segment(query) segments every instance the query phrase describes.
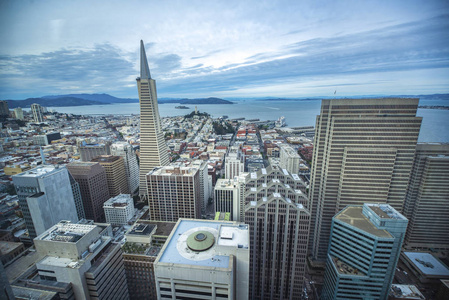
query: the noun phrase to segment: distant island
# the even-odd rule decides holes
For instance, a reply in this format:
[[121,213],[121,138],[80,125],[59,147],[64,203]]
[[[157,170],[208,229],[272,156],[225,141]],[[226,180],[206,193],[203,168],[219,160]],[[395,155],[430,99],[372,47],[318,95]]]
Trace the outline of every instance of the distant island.
[[[6,100],[10,109],[13,109],[19,107],[26,108],[30,108],[32,103],[36,103],[46,107],[57,107],[76,106],[99,105],[105,105],[121,103],[138,103],[140,99],[123,98],[119,98],[106,94],[69,94],[65,95],[54,95],[37,98],[30,98],[23,100]],[[189,99],[185,98],[179,99],[166,99],[162,98],[157,102],[161,104],[168,103],[178,103],[183,105],[188,104],[233,104],[233,102],[215,97],[208,98],[201,98]]]

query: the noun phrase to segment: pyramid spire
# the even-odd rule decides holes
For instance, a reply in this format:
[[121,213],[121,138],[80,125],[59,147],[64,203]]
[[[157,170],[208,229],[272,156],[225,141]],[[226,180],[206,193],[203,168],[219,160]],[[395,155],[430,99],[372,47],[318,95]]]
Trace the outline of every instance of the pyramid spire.
[[141,40],[140,59],[140,78],[144,79],[151,79],[151,76],[149,68],[145,50],[143,40]]

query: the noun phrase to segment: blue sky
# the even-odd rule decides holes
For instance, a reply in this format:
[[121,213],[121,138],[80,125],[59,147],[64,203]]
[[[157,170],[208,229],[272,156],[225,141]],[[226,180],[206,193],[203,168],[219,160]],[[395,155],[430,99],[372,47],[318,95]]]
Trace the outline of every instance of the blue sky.
[[119,97],[138,98],[135,79],[139,74],[139,41],[144,39],[152,76],[157,82],[159,97],[285,97],[330,96],[336,91],[338,96],[449,93],[449,1],[271,1],[120,1],[116,0],[100,1],[12,1],[0,0],[0,99],[20,99],[56,94],[81,93],[107,93]]

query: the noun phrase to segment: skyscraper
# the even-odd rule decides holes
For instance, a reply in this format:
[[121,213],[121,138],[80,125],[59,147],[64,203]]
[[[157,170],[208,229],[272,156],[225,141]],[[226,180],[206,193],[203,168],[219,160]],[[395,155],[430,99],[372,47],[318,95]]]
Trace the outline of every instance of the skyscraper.
[[9,116],[9,108],[8,103],[9,102],[1,100],[3,101],[0,101],[0,116]]
[[324,265],[328,246],[332,217],[348,205],[359,205],[370,202],[387,203],[397,210],[402,212],[402,208],[422,119],[415,116],[419,99],[384,98],[386,99],[342,99],[322,100],[321,113],[317,116],[314,148],[311,177],[310,202],[310,207],[312,211],[311,234],[311,252],[313,260]]
[[373,299],[386,300],[388,295],[395,271],[408,222],[407,219],[389,205],[385,204],[366,204],[355,206],[348,206],[334,217],[332,223],[331,235],[326,267],[324,284],[321,299],[325,300],[338,299]]
[[284,144],[280,146],[280,166],[285,169],[294,174],[298,174],[299,172],[300,158],[299,154],[290,146]]
[[111,145],[110,150],[111,148],[111,154],[117,156],[121,156],[124,160],[126,172],[126,175],[128,179],[128,183],[130,191],[130,193],[134,193],[137,189],[139,185],[139,166],[137,160],[136,154],[133,148],[129,143],[125,142],[116,142]]
[[36,123],[40,123],[43,122],[43,109],[41,105],[34,103],[35,104],[31,104],[31,109],[33,116],[34,120]]
[[24,118],[23,111],[21,107],[16,108],[14,110],[15,118],[21,120],[25,119]]
[[245,198],[245,222],[250,228],[250,299],[297,299],[301,295],[304,281],[310,218],[310,214],[306,206],[308,201],[307,197],[304,193],[306,187],[304,181],[296,174],[291,174],[286,170],[273,166],[247,175]]
[[244,158],[242,152],[239,146],[232,146],[226,156],[225,163],[225,178],[228,179],[234,179],[234,177],[238,176],[242,173],[244,172],[244,165],[245,167]]
[[36,263],[37,270],[41,279],[53,281],[56,286],[58,282],[71,283],[74,294],[74,299],[129,299],[127,283],[120,244],[114,242],[111,225],[107,224],[78,224],[65,221],[61,221],[46,231],[35,239],[36,250],[43,258]]
[[86,219],[93,220],[96,222],[105,222],[105,216],[103,208],[103,203],[107,201],[110,198],[105,169],[98,163],[90,162],[75,162],[67,165],[67,168],[74,179],[78,182],[81,194]]
[[147,194],[146,181],[146,174],[155,168],[161,166],[165,166],[169,164],[168,148],[163,136],[158,108],[156,86],[155,80],[151,78],[143,41],[141,41],[140,58],[140,75],[137,79],[140,107],[140,175],[139,194],[145,199]]
[[76,205],[68,172],[65,167],[56,168],[52,166],[42,165],[35,168],[13,176],[13,181],[19,200],[19,204],[23,214],[29,234],[32,239],[63,219],[77,222],[78,218],[77,209],[80,205]]
[[103,155],[95,158],[90,161],[94,162],[98,162],[105,169],[108,188],[110,197],[114,197],[120,194],[129,194],[129,189],[125,166],[123,158],[119,156],[107,155]]
[[201,209],[200,188],[199,169],[192,167],[178,167],[167,166],[154,169],[147,175],[148,185],[148,201],[151,220],[176,222],[180,218],[201,218]]
[[418,144],[416,150],[415,158],[412,170],[405,200],[403,213],[409,220],[406,237],[404,243],[406,248],[418,248],[449,249],[449,144],[431,143],[426,144]]

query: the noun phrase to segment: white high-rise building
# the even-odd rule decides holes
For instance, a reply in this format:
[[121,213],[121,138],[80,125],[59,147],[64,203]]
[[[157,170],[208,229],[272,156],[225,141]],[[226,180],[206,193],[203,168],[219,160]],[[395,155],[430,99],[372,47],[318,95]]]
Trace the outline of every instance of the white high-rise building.
[[31,104],[31,109],[33,116],[34,120],[36,123],[40,123],[44,121],[43,118],[43,108],[41,105],[34,103],[35,104]]
[[120,156],[124,159],[125,167],[126,171],[126,175],[128,179],[128,183],[131,193],[135,192],[139,186],[139,167],[136,154],[133,148],[129,143],[125,142],[115,142],[110,146],[111,151],[111,155]]
[[196,160],[191,163],[191,166],[196,168],[198,169],[200,185],[200,199],[202,207],[201,206],[202,211],[204,211],[207,205],[207,203],[209,199],[212,195],[212,191],[211,182],[209,179],[210,175],[208,175],[208,163],[205,161],[200,160]]
[[[76,204],[68,171],[65,167],[61,167],[57,168],[53,166],[43,165],[13,176],[13,181],[19,200],[19,204],[23,214],[30,237],[33,238],[42,233],[62,219],[77,222],[78,218],[77,209],[82,209],[83,207],[81,203]],[[82,201],[78,197],[76,201]],[[80,216],[85,214],[80,212]]]
[[280,166],[290,172],[290,173],[297,174],[299,173],[300,160],[300,156],[299,155],[291,146],[287,145],[281,145],[280,150]]
[[128,194],[120,194],[104,202],[103,207],[105,212],[106,222],[115,226],[128,225],[128,221],[130,221],[134,215],[134,205],[133,198]]
[[248,299],[249,289],[249,226],[243,223],[219,221],[202,220],[180,219],[175,226],[160,252],[154,263],[156,286],[158,299],[240,299]]
[[16,108],[14,110],[15,118],[21,120],[25,119],[24,118],[23,111],[21,107]]
[[240,147],[236,146],[232,146],[229,151],[226,157],[225,162],[225,178],[228,179],[234,179],[234,177],[238,177],[240,174],[244,172],[244,168],[245,164],[244,162],[244,158],[240,149]]
[[140,76],[137,80],[140,106],[140,175],[139,194],[145,199],[148,193],[146,187],[146,175],[155,168],[161,166],[167,166],[169,163],[168,147],[164,138],[161,127],[161,123],[158,108],[156,86],[155,80],[151,78],[143,41],[141,41],[140,58]]

